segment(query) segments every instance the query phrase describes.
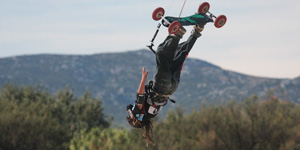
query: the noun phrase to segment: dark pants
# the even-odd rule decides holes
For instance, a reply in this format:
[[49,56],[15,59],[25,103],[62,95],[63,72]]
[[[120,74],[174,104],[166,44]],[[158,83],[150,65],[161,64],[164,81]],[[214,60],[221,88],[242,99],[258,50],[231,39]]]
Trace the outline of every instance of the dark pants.
[[188,39],[188,40],[180,44],[178,44],[180,39],[178,37],[174,36],[168,36],[163,43],[161,43],[158,47],[156,57],[156,68],[154,78],[154,84],[153,88],[156,93],[160,95],[169,95],[173,94],[176,90],[180,81],[180,76],[182,67],[186,57],[192,48],[197,38],[196,36],[191,35]]

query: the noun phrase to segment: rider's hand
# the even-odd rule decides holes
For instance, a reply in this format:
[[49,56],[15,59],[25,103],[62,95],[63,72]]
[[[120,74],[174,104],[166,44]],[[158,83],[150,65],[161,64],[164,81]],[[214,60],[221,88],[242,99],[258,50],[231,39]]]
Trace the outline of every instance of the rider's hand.
[[147,79],[148,71],[145,71],[145,67],[143,67],[142,75],[142,79],[146,80]]

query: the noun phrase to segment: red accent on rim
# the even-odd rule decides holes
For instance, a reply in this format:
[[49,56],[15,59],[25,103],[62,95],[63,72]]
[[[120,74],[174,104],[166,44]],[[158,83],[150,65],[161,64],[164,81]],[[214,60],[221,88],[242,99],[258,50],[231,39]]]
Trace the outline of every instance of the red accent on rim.
[[210,4],[208,2],[204,2],[199,6],[198,11],[198,13],[207,13],[208,12],[210,8]]
[[152,18],[156,21],[160,20],[162,17],[163,15],[164,17],[165,10],[161,7],[159,7],[155,9],[152,14]]
[[214,23],[215,27],[220,28],[224,26],[227,20],[226,16],[225,15],[221,15],[217,17]]
[[180,29],[181,25],[180,22],[176,21],[173,22],[169,25],[168,30],[170,34],[174,34],[178,32],[177,31]]

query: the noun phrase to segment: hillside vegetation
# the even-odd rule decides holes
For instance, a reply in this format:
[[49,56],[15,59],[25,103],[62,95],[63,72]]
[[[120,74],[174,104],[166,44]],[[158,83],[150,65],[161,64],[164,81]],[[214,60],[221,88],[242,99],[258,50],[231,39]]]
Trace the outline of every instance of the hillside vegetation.
[[[145,66],[149,73],[147,82],[152,79],[155,68],[155,57],[151,51],[141,50],[139,51],[134,51],[118,53],[110,53],[90,55],[32,55],[3,58],[0,59],[0,87],[7,83],[13,83],[17,85],[32,85],[39,84],[47,88],[49,93],[54,94],[67,85],[71,86],[74,95],[79,96],[83,95],[87,90],[90,91],[92,97],[101,97],[105,113],[113,117],[116,123],[125,125],[124,116],[123,111],[114,111],[117,109],[123,110],[129,104],[134,102],[135,95],[140,81],[142,67]],[[232,100],[243,101],[249,97],[255,95],[260,99],[266,99],[268,92],[273,92],[277,97],[291,102],[300,103],[300,77],[295,79],[281,79],[256,77],[225,70],[217,66],[202,60],[187,58],[184,65],[181,76],[181,82],[177,90],[170,98],[177,100],[177,105],[183,106],[186,110],[197,109],[203,101],[214,103],[226,103]],[[165,117],[167,115],[160,115]]]
[[[147,146],[141,130],[112,128],[110,118],[103,113],[103,107],[100,99],[93,98],[89,92],[77,97],[67,88],[61,90],[56,94],[51,94],[37,86],[17,86],[9,84],[2,87],[0,91],[0,150],[68,150],[132,150],[151,149],[174,150],[282,150],[300,150],[300,106],[294,103],[283,101],[271,96],[264,100],[258,101],[256,96],[241,102],[230,101],[223,105],[212,104],[208,105],[202,104],[200,108],[188,113],[179,108],[168,112],[166,119],[158,120],[154,120],[154,135],[155,147],[151,145]],[[115,111],[127,112],[123,109],[119,110]]]

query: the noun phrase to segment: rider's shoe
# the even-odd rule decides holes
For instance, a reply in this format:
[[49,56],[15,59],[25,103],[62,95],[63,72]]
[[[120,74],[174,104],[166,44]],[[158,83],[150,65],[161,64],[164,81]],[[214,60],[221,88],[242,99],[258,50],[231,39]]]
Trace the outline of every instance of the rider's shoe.
[[181,39],[186,32],[186,29],[184,27],[180,27],[180,29],[174,34],[180,37]]
[[200,37],[201,35],[200,31],[201,33],[204,29],[204,25],[206,24],[197,24],[199,25],[194,25],[194,28],[191,32],[191,34],[197,37]]
[[194,25],[194,29],[198,32],[202,32],[204,29],[204,25],[206,24],[197,24],[199,25]]

